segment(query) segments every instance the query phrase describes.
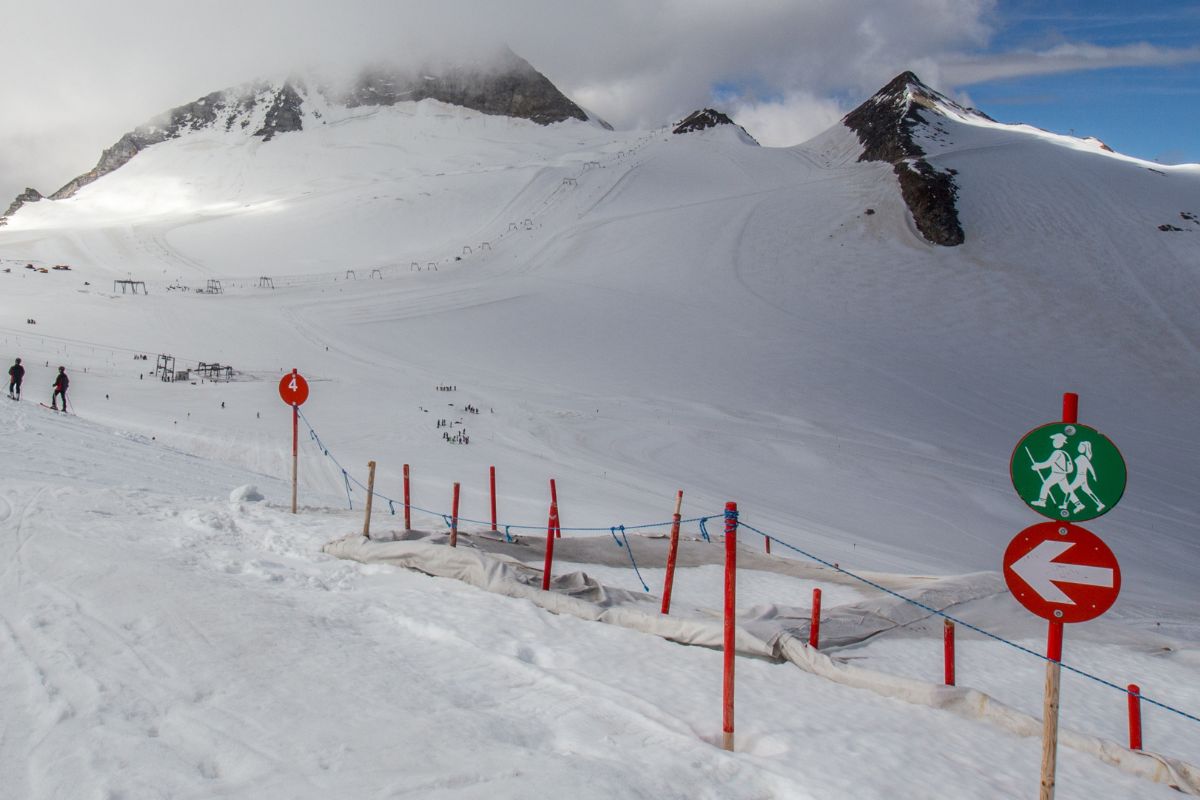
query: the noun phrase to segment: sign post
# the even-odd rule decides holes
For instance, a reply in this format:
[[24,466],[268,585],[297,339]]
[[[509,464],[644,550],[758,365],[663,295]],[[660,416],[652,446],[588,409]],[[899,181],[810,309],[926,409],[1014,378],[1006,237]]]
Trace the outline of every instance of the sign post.
[[298,455],[298,407],[305,402],[308,397],[309,391],[307,382],[294,368],[290,374],[285,374],[281,379],[279,385],[279,393],[284,403],[291,406],[293,411],[292,426],[293,437],[292,450],[292,513],[297,514]]
[[1003,573],[1010,592],[1027,610],[1049,621],[1044,706],[1040,800],[1054,800],[1059,702],[1064,624],[1087,621],[1103,614],[1113,605],[1120,591],[1121,577],[1118,561],[1103,540],[1073,522],[1095,518],[1111,510],[1122,497],[1127,477],[1124,460],[1114,444],[1096,430],[1077,423],[1078,395],[1064,394],[1062,422],[1043,425],[1023,436],[1010,458],[1010,473],[1016,494],[1033,510],[1051,520],[1026,528],[1011,541],[1004,554]]

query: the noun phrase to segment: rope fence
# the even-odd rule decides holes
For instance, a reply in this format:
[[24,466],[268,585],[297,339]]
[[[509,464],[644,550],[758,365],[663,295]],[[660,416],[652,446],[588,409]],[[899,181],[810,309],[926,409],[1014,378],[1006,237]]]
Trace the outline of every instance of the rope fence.
[[[739,520],[737,525],[805,558],[885,594],[921,609],[931,615],[947,620],[1044,662],[1052,661],[1048,656],[888,588],[796,546],[768,532],[759,529]],[[675,520],[629,526],[621,525],[602,527],[560,527],[561,531],[597,533],[608,532],[616,544],[626,550],[634,570],[645,591],[651,591],[640,572],[625,532],[672,526]],[[349,506],[353,511],[352,484],[365,491],[367,487],[353,476],[336,458],[323,443],[311,424],[297,406],[300,418],[308,429],[311,438],[322,452],[340,471],[344,479]],[[1063,662],[1056,662],[1065,670],[1131,697],[1135,695],[1130,689]],[[1138,692],[1136,696],[1141,701],[1200,724],[1200,717]],[[706,526],[708,521],[725,517],[723,512],[681,520],[680,523],[697,523],[704,542],[712,541]],[[504,535],[507,542],[513,541],[510,530],[544,531],[545,525],[504,524]],[[419,507],[409,503],[410,509],[441,519],[447,527],[451,527],[451,517],[445,513]],[[387,501],[391,514],[395,516],[395,505],[404,503],[375,491],[375,496]],[[458,523],[490,525],[490,521],[459,518]]]

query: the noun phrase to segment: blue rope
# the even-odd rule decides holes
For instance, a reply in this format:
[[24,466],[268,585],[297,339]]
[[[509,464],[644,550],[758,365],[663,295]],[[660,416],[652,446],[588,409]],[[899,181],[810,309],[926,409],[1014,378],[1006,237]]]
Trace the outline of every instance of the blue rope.
[[345,486],[350,510],[353,510],[353,504],[351,494],[350,478],[348,473],[343,467],[342,472],[345,482]]
[[[851,572],[751,526],[741,523],[742,526],[816,562],[878,590],[924,610],[935,616],[942,617],[977,633],[1044,661],[1052,661],[1047,656],[997,635],[925,604],[907,597],[876,582]],[[1200,723],[1200,717],[1183,711],[1141,694],[1136,695],[1124,687],[1059,661],[1061,668],[1125,694],[1139,697],[1142,701],[1179,715],[1192,721]]]
[[[619,547],[624,547],[630,558],[634,571],[646,592],[650,591],[649,587],[641,576],[640,571],[636,563],[632,549],[625,534],[626,529],[624,525],[621,525],[610,528],[610,533],[616,543]],[[616,532],[618,529],[621,533],[621,538],[625,543],[617,539]]]
[[514,540],[509,531],[511,526],[505,524],[504,531],[505,541],[509,543],[513,542]]
[[706,521],[712,517],[702,517],[699,521],[699,527],[704,541],[711,542],[711,538],[707,530]]

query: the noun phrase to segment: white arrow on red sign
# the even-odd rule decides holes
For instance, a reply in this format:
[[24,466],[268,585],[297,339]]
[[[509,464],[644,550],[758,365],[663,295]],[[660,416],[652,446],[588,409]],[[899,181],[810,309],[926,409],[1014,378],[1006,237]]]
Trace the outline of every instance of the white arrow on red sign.
[[1101,615],[1113,605],[1120,591],[1121,577],[1119,565],[1111,550],[1096,536],[1080,526],[1065,522],[1044,522],[1025,529],[1011,541],[1004,555],[1003,570],[1006,583],[1014,598],[1033,613],[1048,620],[1066,623],[1083,622]]
[[1035,548],[1012,564],[1011,569],[1047,602],[1075,605],[1075,601],[1055,584],[1064,583],[1111,588],[1114,584],[1114,570],[1109,568],[1057,562],[1057,558],[1075,546],[1074,542],[1046,540],[1039,543]]

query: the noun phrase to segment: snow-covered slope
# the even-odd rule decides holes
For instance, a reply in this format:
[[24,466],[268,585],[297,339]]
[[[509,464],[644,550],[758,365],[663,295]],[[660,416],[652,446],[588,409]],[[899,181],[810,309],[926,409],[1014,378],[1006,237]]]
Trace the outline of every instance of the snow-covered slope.
[[[85,422],[217,463],[211,469],[265,473],[286,478],[291,424],[274,388],[281,372],[296,367],[313,383],[305,414],[322,439],[303,442],[302,501],[319,507],[344,502],[345,477],[324,449],[362,479],[368,459],[379,461],[379,491],[398,498],[401,464],[413,464],[416,504],[448,514],[451,482],[463,482],[463,516],[485,520],[487,467],[498,466],[502,523],[544,525],[548,477],[556,477],[565,525],[600,529],[667,519],[676,488],[686,490],[685,515],[711,514],[735,499],[748,522],[844,566],[918,574],[994,571],[1011,536],[1039,520],[1014,496],[1007,473],[1011,448],[1027,429],[1058,418],[1063,390],[1081,394],[1081,420],[1109,435],[1123,450],[1132,477],[1121,506],[1088,526],[1107,540],[1123,564],[1123,595],[1106,620],[1130,624],[1146,648],[1152,631],[1195,641],[1200,508],[1189,479],[1200,471],[1195,395],[1200,324],[1194,312],[1200,239],[1200,168],[1148,165],[1078,142],[943,109],[916,133],[929,164],[953,173],[965,241],[959,247],[933,247],[917,231],[889,163],[857,161],[862,143],[841,125],[802,147],[770,150],[722,136],[608,131],[576,120],[542,126],[426,101],[353,111],[269,142],[206,130],[157,144],[68,199],[25,205],[0,233],[0,336],[31,368],[25,391],[46,394],[54,364],[68,365],[81,420],[4,418],[30,431],[0,467],[26,494],[62,490],[80,515],[102,458],[71,460]],[[307,575],[318,539],[358,524],[330,517],[297,534],[277,512],[286,492],[273,483],[271,519],[255,522],[290,541],[283,581]],[[163,384],[149,375],[157,355],[234,365],[240,379],[230,384]],[[39,478],[20,478],[25,452],[43,441],[66,461]],[[754,791],[796,796],[758,773],[776,764],[765,732]],[[354,572],[351,606],[376,598],[376,578]],[[1009,796],[1015,777],[996,768],[980,796]],[[889,769],[856,785],[864,796],[887,796]],[[441,418],[469,431],[470,445],[447,444]],[[170,506],[176,490],[161,488],[135,515]],[[146,280],[149,295],[120,294],[117,279]],[[485,602],[455,588],[451,604]],[[180,469],[174,456],[160,472],[170,482]],[[217,279],[223,294],[196,293]],[[72,270],[36,272],[26,263]],[[238,653],[219,662],[237,670]]]

